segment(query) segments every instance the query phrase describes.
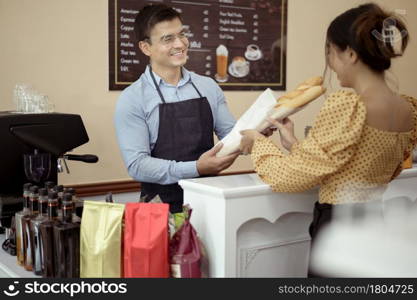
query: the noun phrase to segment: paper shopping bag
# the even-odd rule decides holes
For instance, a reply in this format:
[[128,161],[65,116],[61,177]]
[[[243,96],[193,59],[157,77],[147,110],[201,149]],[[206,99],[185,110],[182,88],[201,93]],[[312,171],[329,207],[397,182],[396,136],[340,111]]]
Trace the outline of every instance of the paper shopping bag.
[[181,227],[174,235],[170,242],[170,254],[171,276],[177,278],[199,278],[204,277],[203,272],[206,256],[201,241],[200,241],[196,231],[190,222],[190,219],[192,210],[190,209],[186,215],[186,219]]
[[124,211],[124,204],[119,204],[94,201],[84,201],[83,216],[82,215],[80,234],[80,277],[109,277],[117,278],[122,276],[122,265],[121,261],[122,249],[122,222]]
[[276,104],[276,98],[272,90],[268,88],[263,92],[249,108],[237,121],[231,132],[222,139],[223,146],[220,151],[215,155],[218,157],[222,157],[232,153],[238,150],[240,145],[241,137],[240,131],[250,129],[257,129],[258,126],[264,122],[267,117],[269,112],[273,109]]
[[124,277],[150,277],[165,278],[169,277],[168,250],[168,221],[169,205],[164,203],[126,203],[125,221],[124,242]]

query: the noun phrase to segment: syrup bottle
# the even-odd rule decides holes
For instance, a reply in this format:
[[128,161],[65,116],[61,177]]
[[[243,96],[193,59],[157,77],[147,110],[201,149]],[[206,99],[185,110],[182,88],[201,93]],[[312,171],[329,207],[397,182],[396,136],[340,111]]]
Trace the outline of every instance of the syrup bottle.
[[30,226],[31,220],[37,217],[38,213],[38,186],[30,186],[30,194],[29,198],[30,206],[30,213],[22,218],[22,223],[24,243],[25,247],[24,251],[25,255],[25,261],[24,268],[29,271],[33,271],[33,267],[34,251],[32,241],[32,235]]
[[73,222],[73,209],[72,194],[65,194],[62,204],[62,222],[54,225],[55,256],[56,272],[57,270],[56,276],[62,278],[79,278],[80,274],[80,223],[76,222]]
[[42,244],[43,248],[42,259],[44,266],[43,273],[43,277],[56,277],[55,264],[55,245],[54,241],[53,232],[54,225],[59,224],[58,217],[58,207],[57,192],[50,192],[48,195],[48,217],[46,221],[42,222],[39,226],[40,228]]
[[30,221],[31,227],[31,231],[33,254],[34,252],[33,261],[33,270],[36,275],[42,275],[43,273],[44,266],[42,254],[43,252],[43,247],[40,230],[40,224],[48,219],[47,215],[48,199],[48,193],[46,188],[40,188],[39,191],[39,213],[35,218]]
[[25,263],[25,254],[24,250],[25,248],[24,239],[23,226],[22,222],[23,222],[22,218],[30,214],[30,207],[29,202],[30,188],[32,185],[31,183],[27,183],[23,185],[23,195],[24,205],[23,210],[16,213],[15,216],[16,235],[17,261],[19,265],[23,266]]

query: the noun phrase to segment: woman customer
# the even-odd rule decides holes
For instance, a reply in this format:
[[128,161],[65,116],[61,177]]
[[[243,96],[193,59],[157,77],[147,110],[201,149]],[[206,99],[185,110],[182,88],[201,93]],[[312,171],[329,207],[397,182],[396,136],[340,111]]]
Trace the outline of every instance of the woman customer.
[[370,3],[348,10],[333,20],[327,30],[326,53],[327,65],[336,73],[342,87],[354,89],[354,91],[341,90],[328,96],[319,113],[312,128],[305,140],[299,142],[294,134],[294,125],[288,118],[280,122],[270,119],[270,123],[278,127],[280,133],[281,145],[290,152],[286,154],[269,140],[254,130],[242,131],[241,153],[250,153],[256,171],[262,179],[278,192],[302,192],[319,185],[319,200],[314,209],[314,220],[310,227],[312,243],[321,227],[330,221],[332,209],[337,205],[346,208],[372,202],[380,202],[388,183],[400,173],[402,162],[409,156],[416,144],[417,134],[417,102],[414,98],[399,95],[388,86],[385,79],[385,71],[391,67],[391,59],[402,55],[407,45],[408,37],[404,23],[396,17],[383,11],[378,5]]

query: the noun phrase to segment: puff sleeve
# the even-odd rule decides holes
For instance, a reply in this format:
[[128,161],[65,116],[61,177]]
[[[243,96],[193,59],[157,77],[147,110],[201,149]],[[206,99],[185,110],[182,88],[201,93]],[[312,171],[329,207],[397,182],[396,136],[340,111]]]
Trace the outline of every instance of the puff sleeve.
[[[405,160],[411,155],[412,155],[413,150],[416,146],[417,142],[417,100],[414,98],[409,96],[403,95],[402,96],[412,105],[413,111],[414,127],[411,134],[410,141],[407,147],[404,152],[404,156],[403,160]],[[394,179],[401,173],[402,169],[402,163],[400,163],[397,167],[391,179],[392,180]]]
[[366,120],[366,109],[358,95],[344,91],[340,91],[330,95],[326,100],[317,117],[315,122],[306,139],[293,145],[289,154],[285,154],[267,138],[261,138],[256,140],[253,147],[251,157],[256,171],[263,181],[269,184],[275,192],[300,192],[308,190],[321,183],[324,178],[336,172],[345,165],[354,154],[356,146],[360,139]]

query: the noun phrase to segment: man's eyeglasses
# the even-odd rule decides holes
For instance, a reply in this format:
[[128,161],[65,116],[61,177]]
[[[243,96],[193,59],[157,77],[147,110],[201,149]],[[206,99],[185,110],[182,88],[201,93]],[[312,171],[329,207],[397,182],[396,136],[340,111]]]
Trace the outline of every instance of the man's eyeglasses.
[[[178,38],[182,41],[183,41],[188,38],[188,36],[190,33],[191,32],[187,29],[183,29],[182,31],[176,34],[163,35],[159,40],[160,43],[164,45],[168,45],[173,44],[176,39],[177,38]],[[148,37],[144,39],[150,42],[150,38]]]

